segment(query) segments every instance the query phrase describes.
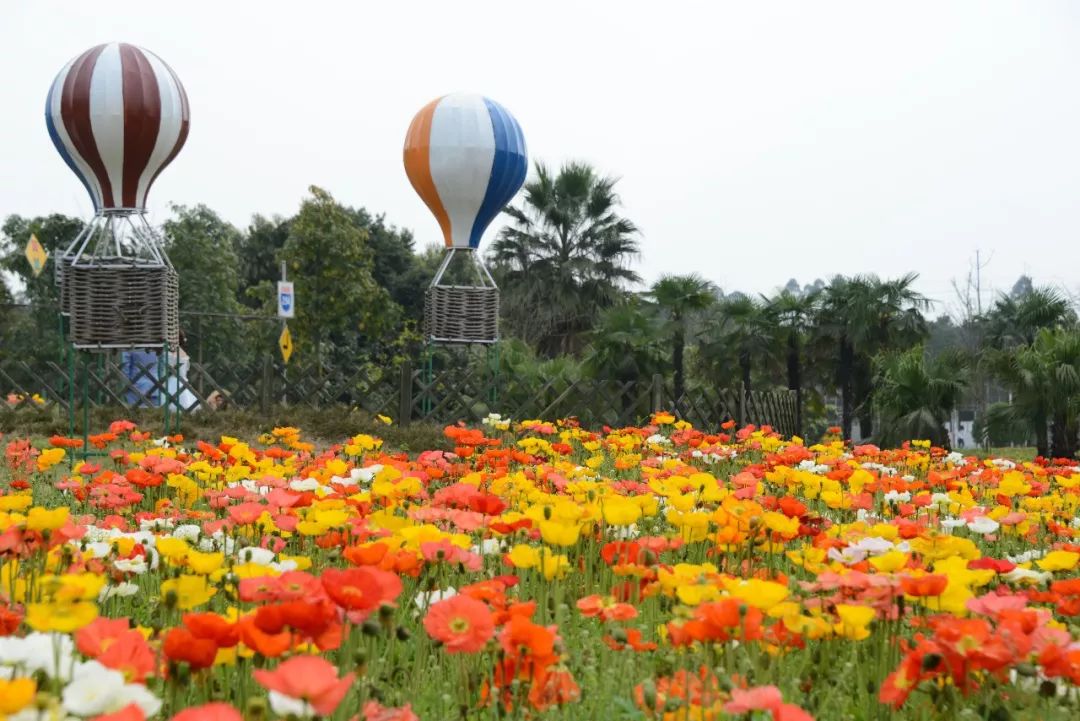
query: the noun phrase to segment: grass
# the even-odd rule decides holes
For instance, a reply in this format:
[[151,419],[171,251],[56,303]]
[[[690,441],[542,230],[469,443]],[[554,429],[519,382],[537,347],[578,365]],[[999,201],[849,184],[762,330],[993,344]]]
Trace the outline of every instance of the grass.
[[981,448],[961,451],[983,459],[994,458],[1006,458],[1020,462],[1033,461],[1037,454],[1035,447],[1001,447],[985,449]]

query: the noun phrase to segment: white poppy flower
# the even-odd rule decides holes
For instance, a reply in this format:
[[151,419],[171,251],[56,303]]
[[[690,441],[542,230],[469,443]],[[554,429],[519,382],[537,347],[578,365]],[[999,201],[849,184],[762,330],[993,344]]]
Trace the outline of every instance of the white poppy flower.
[[149,565],[143,556],[140,556],[132,559],[118,559],[112,563],[115,569],[124,573],[131,573],[139,575],[146,573],[149,569]]
[[311,705],[301,699],[290,697],[275,691],[269,691],[269,700],[270,706],[274,713],[280,716],[285,717],[292,715],[301,718],[307,718],[314,715],[314,710]]
[[827,555],[830,560],[837,561],[845,565],[852,565],[862,561],[867,557],[867,552],[862,549],[849,546],[843,549],[829,548]]
[[981,516],[967,523],[967,527],[972,531],[979,534],[985,535],[993,533],[999,529],[1000,524],[994,520],[985,516]]
[[316,478],[308,478],[306,479],[297,479],[290,482],[289,486],[291,490],[302,492],[309,491],[313,491],[319,488],[321,484]]
[[483,540],[478,544],[471,547],[471,552],[482,556],[498,554],[502,551],[502,543],[497,539],[489,538]]
[[140,588],[137,584],[129,582],[124,582],[114,585],[107,585],[103,587],[98,596],[99,601],[105,601],[111,598],[118,597],[127,597],[135,595],[139,592]]
[[419,592],[414,599],[415,603],[420,610],[425,610],[437,602],[448,599],[457,595],[457,591],[453,587],[449,587],[443,590],[438,589],[428,592]]
[[175,528],[172,533],[172,536],[189,542],[194,542],[201,536],[202,531],[199,525],[195,524],[183,524]]
[[240,550],[237,555],[241,562],[248,562],[265,566],[273,563],[276,554],[268,549],[257,547],[247,547]]
[[162,704],[161,700],[142,684],[134,683],[128,683],[123,686],[115,698],[115,705],[110,711],[116,712],[131,704],[137,705],[142,711],[145,717],[149,718],[155,715],[160,711]]
[[77,665],[71,681],[64,689],[61,696],[63,709],[78,716],[91,717],[107,713],[119,709],[117,705],[125,686],[123,673],[108,669],[96,661],[89,661]]
[[1003,575],[1003,578],[1010,583],[1026,582],[1045,583],[1052,579],[1052,574],[1048,572],[1039,572],[1018,567]]

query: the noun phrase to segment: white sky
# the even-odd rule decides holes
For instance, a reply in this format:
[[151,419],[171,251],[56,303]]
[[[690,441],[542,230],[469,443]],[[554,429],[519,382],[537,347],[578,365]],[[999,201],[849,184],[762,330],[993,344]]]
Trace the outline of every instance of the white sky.
[[1080,3],[1048,0],[736,2],[616,2],[548,0],[541,2],[358,2],[198,0],[175,2],[3,0],[0,15],[0,215],[60,212],[87,216],[91,201],[50,144],[42,114],[47,88],[65,62],[92,45],[119,39],[149,48],[171,64],[189,92],[193,121],[187,146],[154,186],[149,203],[160,221],[169,202],[205,203],[241,227],[254,212],[292,214],[311,183],[325,187],[343,202],[367,207],[414,231],[421,245],[440,240],[437,225],[408,183],[401,162],[401,145],[412,115],[431,98],[461,89],[489,95],[512,111],[524,129],[531,156],[553,163],[581,158],[618,177],[625,212],[644,232],[639,270],[649,281],[664,273],[700,272],[728,290],[770,291],[794,276],[804,283],[834,274],[920,272],[923,293],[951,302],[950,280],[964,275],[977,247],[993,259],[983,273],[984,286],[1007,290],[1020,273],[1080,291]]

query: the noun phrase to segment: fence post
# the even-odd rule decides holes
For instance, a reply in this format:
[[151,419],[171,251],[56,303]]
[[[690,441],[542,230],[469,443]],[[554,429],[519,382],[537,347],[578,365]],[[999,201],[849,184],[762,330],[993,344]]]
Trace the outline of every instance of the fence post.
[[737,407],[736,411],[737,415],[736,422],[737,427],[742,428],[746,423],[746,404],[747,390],[744,382],[740,381],[739,388],[739,396],[737,402]]
[[402,426],[407,426],[410,424],[412,412],[412,369],[410,360],[406,359],[402,363],[400,367],[400,383],[399,390],[398,423]]
[[663,403],[663,377],[659,374],[652,375],[651,396],[652,413],[666,410],[661,407]]
[[271,381],[272,379],[270,354],[264,354],[263,357],[261,387],[260,398],[260,408],[262,413],[268,413],[270,404],[271,392]]

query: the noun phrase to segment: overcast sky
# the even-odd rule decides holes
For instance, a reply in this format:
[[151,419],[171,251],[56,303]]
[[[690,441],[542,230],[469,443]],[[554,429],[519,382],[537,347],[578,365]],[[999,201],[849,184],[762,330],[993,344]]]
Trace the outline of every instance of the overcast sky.
[[362,205],[413,231],[421,245],[441,240],[437,225],[406,179],[400,152],[409,120],[424,103],[447,92],[472,91],[497,99],[519,119],[532,157],[553,164],[579,158],[618,178],[624,213],[642,229],[642,256],[635,265],[648,281],[664,273],[700,272],[727,290],[770,291],[794,276],[803,283],[835,274],[920,272],[923,293],[951,301],[950,281],[965,275],[977,249],[992,260],[982,273],[985,287],[1007,289],[1021,272],[1076,292],[1080,281],[1080,2],[1058,1],[935,0],[923,2],[614,2],[547,0],[543,2],[357,2],[201,0],[178,2],[3,0],[0,22],[0,214],[91,213],[90,199],[52,147],[42,118],[45,95],[54,76],[68,60],[95,44],[121,40],[149,48],[171,65],[187,89],[193,113],[188,144],[151,190],[154,219],[164,220],[169,202],[206,204],[242,227],[254,213],[291,215],[310,184],[321,185],[347,204]]

